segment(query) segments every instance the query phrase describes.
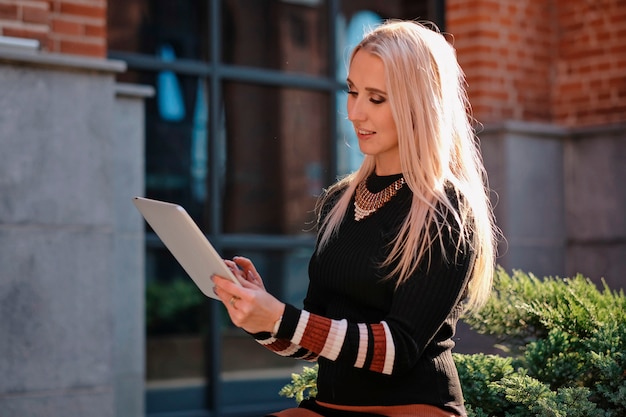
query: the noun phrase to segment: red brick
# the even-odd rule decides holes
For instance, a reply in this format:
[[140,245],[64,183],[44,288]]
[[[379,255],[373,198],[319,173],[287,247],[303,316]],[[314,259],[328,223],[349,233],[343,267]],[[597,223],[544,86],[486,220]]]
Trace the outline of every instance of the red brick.
[[51,27],[53,32],[58,34],[69,35],[80,36],[84,34],[84,25],[80,23],[73,21],[69,21],[57,18],[53,19]]
[[26,28],[4,27],[2,33],[5,36],[16,37],[28,39],[34,39],[39,41],[44,50],[48,42],[48,36],[46,31],[30,29]]
[[49,5],[49,9],[51,12],[58,13],[60,12],[60,5],[61,1],[59,0],[50,0],[48,1]]
[[23,6],[22,11],[22,18],[24,22],[28,23],[32,23],[47,24],[49,19],[49,11],[45,8],[35,7]]
[[97,37],[102,39],[106,39],[106,26],[102,25],[98,25],[86,24],[84,26],[84,33],[86,36],[93,37]]
[[0,4],[0,19],[5,20],[17,20],[18,16],[18,9],[17,5],[13,4]]
[[106,44],[97,44],[78,41],[60,40],[59,43],[59,51],[63,53],[86,56],[99,57],[103,58],[106,57]]
[[60,13],[64,15],[80,16],[84,17],[101,19],[102,21],[106,21],[106,7],[103,5],[96,5],[77,3],[64,2],[60,2]]
[[[448,0],[449,21],[446,29],[455,35],[460,62],[466,73],[476,117],[480,120],[495,121],[510,117],[559,123],[569,126],[595,123],[601,120],[626,120],[626,112],[615,112],[617,92],[626,90],[626,81],[622,77],[626,63],[626,3],[622,0],[604,0],[601,9],[584,0],[522,0],[502,2],[497,7],[492,0]],[[491,23],[484,17],[485,12],[491,16]],[[501,91],[512,93],[506,97]]]

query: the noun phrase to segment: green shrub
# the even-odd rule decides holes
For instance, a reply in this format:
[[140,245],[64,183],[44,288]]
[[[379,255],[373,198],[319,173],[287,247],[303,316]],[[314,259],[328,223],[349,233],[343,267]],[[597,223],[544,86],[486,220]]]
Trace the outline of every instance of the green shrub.
[[149,335],[177,334],[189,334],[198,333],[201,329],[203,320],[202,309],[205,298],[192,281],[185,279],[176,279],[170,282],[149,282],[146,287],[146,327]]
[[[470,417],[626,417],[626,298],[623,292],[612,291],[603,283],[602,290],[581,275],[564,279],[549,277],[542,279],[516,270],[511,275],[498,268],[491,299],[479,312],[464,318],[471,327],[481,333],[494,336],[507,356],[477,354],[471,355],[454,354]],[[281,394],[299,401],[315,391],[316,368],[305,368],[302,377],[295,375],[293,381],[282,390]]]
[[312,367],[303,367],[303,370],[301,374],[293,373],[291,383],[282,388],[279,394],[288,398],[294,398],[298,404],[305,398],[315,397],[317,393],[316,379],[317,377],[318,366],[317,364]]

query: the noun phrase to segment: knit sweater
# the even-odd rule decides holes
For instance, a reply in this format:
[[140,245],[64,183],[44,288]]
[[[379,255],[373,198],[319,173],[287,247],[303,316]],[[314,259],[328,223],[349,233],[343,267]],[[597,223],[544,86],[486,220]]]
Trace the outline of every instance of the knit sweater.
[[[411,207],[412,193],[405,184],[390,201],[371,215],[359,221],[354,220],[354,198],[337,234],[322,251],[316,250],[309,263],[309,286],[302,310],[288,304],[275,337],[266,332],[254,335],[258,342],[280,355],[319,362],[317,399],[322,402],[341,405],[386,405],[431,404],[465,417],[461,387],[451,353],[454,335],[469,277],[473,256],[467,245],[459,255],[455,255],[458,232],[442,236],[447,251],[445,257],[437,240],[411,277],[397,288],[393,279],[384,279],[388,271],[379,266],[388,254],[390,243]],[[374,174],[367,179],[367,188],[375,194],[397,179],[399,175],[378,177]]]

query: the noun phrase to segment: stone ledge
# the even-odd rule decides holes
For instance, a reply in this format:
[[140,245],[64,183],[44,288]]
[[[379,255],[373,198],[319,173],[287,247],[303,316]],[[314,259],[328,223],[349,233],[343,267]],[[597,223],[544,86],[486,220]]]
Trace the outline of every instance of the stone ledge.
[[0,64],[26,65],[36,67],[52,67],[58,69],[63,69],[79,71],[93,71],[107,73],[120,73],[125,72],[127,67],[126,63],[122,61],[78,56],[74,55],[23,50],[11,48],[4,48],[0,47]]
[[569,130],[554,124],[510,120],[488,124],[484,124],[482,129],[477,129],[477,135],[487,134],[508,133],[519,133],[531,136],[544,137],[561,138],[565,136],[569,133]]
[[115,92],[117,96],[125,97],[140,98],[152,98],[155,94],[155,88],[151,86],[147,85],[136,84],[126,83],[117,83],[115,87]]
[[477,135],[487,134],[508,133],[519,133],[530,136],[554,138],[563,138],[612,134],[624,134],[626,131],[626,122],[620,122],[594,126],[572,127],[564,127],[557,125],[548,123],[528,122],[522,121],[508,120],[500,122],[484,124],[482,129],[477,129]]
[[570,129],[570,133],[573,138],[586,137],[600,135],[618,135],[626,137],[626,122],[621,122],[619,123],[614,123],[602,125],[592,126],[578,127]]

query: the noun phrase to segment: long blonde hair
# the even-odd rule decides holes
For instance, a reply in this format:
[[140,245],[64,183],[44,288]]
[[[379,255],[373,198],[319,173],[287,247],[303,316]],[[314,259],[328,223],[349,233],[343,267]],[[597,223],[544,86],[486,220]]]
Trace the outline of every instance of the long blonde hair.
[[[468,289],[467,307],[471,309],[482,305],[490,293],[495,264],[495,249],[496,229],[488,194],[487,180],[476,138],[471,124],[464,75],[456,59],[455,50],[440,33],[419,23],[411,21],[388,21],[368,33],[351,54],[350,63],[358,50],[364,50],[380,58],[384,64],[388,97],[397,130],[401,167],[406,183],[413,193],[411,209],[394,240],[384,265],[395,265],[389,276],[397,277],[397,285],[404,283],[426,257],[430,246],[439,243],[445,256],[443,232],[455,228],[461,231],[457,247],[457,255],[464,243],[472,248],[475,257]],[[357,185],[368,177],[375,169],[374,157],[366,155],[359,169],[332,186],[318,202],[318,212],[328,196],[341,189],[345,191],[320,225],[320,249],[321,251],[337,231],[345,215]],[[451,202],[445,190],[446,184],[450,184],[457,194],[456,203]],[[456,224],[449,224],[449,216],[441,212],[441,208],[452,214]]]

